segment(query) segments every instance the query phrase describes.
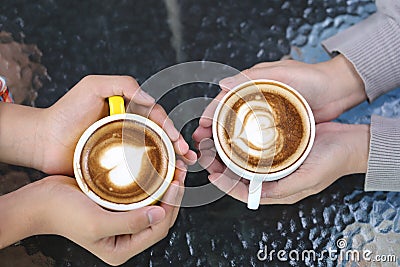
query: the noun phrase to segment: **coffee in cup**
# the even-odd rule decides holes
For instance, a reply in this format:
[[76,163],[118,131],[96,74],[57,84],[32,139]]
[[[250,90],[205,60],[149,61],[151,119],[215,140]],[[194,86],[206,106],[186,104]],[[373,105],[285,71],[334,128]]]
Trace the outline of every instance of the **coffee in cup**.
[[260,200],[262,182],[276,180],[287,176],[298,168],[310,152],[315,136],[315,123],[311,109],[304,98],[296,91],[288,85],[272,80],[253,80],[239,85],[231,90],[220,102],[215,113],[213,123],[213,135],[216,148],[220,157],[227,167],[240,176],[250,180],[249,208],[257,208]]
[[134,114],[124,114],[124,108],[117,107],[123,105],[123,99],[113,97],[110,102],[110,111],[111,115],[96,122],[87,129],[78,142],[74,156],[74,171],[79,186],[90,198],[102,206],[114,210],[129,210],[149,205],[157,201],[165,192],[172,180],[175,168],[175,156],[172,144],[165,132],[156,124],[147,118]]

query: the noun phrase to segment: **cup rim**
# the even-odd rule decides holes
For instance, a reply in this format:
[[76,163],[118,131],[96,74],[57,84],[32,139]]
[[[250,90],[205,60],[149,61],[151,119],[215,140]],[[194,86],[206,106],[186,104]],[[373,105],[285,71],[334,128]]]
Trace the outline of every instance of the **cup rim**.
[[[154,122],[147,118],[136,114],[128,113],[109,115],[95,122],[87,128],[81,136],[75,148],[73,160],[73,168],[77,183],[80,188],[88,197],[101,206],[111,210],[120,211],[126,211],[136,209],[150,205],[158,201],[164,194],[167,190],[173,179],[175,171],[175,161],[176,159],[174,149],[171,141],[164,130]],[[81,165],[80,160],[83,148],[89,138],[97,129],[106,124],[117,120],[130,120],[142,123],[152,129],[159,135],[166,147],[169,159],[168,164],[167,172],[164,180],[160,187],[151,195],[141,201],[127,204],[111,202],[100,197],[91,190],[84,181],[84,180],[81,170]]]
[[[271,79],[256,79],[247,81],[236,86],[227,93],[220,101],[214,113],[212,125],[212,132],[214,139],[214,143],[219,156],[225,165],[236,174],[248,180],[252,180],[254,178],[258,178],[264,181],[272,181],[280,179],[292,173],[302,164],[309,154],[314,143],[315,137],[315,120],[311,108],[305,98],[296,90],[287,84]],[[252,172],[241,167],[237,164],[229,159],[229,158],[225,153],[217,137],[217,123],[219,114],[225,101],[236,92],[250,85],[256,85],[258,84],[275,84],[288,90],[300,99],[306,110],[310,125],[310,134],[309,141],[305,150],[298,160],[296,160],[293,164],[282,170],[271,173],[258,173]]]

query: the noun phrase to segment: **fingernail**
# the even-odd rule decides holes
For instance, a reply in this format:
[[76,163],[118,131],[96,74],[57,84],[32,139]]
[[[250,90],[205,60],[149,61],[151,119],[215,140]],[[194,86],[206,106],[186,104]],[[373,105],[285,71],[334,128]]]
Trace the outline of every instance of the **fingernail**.
[[155,224],[159,222],[164,218],[165,214],[162,208],[154,208],[156,207],[152,208],[147,211],[147,215],[149,220],[149,222],[151,225]]
[[154,102],[155,100],[155,99],[144,91],[142,90],[140,90],[139,93],[140,96],[146,100],[148,100],[150,102]]

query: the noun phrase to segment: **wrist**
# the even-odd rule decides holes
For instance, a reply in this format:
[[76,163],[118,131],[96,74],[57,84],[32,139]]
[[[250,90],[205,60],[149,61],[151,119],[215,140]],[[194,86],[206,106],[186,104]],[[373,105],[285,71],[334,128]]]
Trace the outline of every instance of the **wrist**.
[[49,166],[47,166],[49,161],[46,157],[49,151],[51,132],[48,128],[48,108],[46,109],[40,109],[40,113],[38,113],[35,131],[35,137],[34,160],[33,164],[35,165],[32,167],[45,173],[48,173]]
[[0,157],[0,161],[5,163],[33,168],[41,170],[41,166],[43,162],[44,148],[44,133],[43,124],[44,110],[42,109],[26,106],[14,104],[0,103]]
[[2,218],[0,221],[0,249],[25,238],[39,233],[42,226],[42,215],[43,203],[40,203],[41,196],[41,192],[39,184],[41,181],[29,184],[17,190],[2,196],[0,196],[0,214],[2,214]]
[[351,108],[361,103],[367,99],[364,83],[357,71],[352,64],[344,55],[341,54],[328,61],[317,64],[320,69],[327,75],[329,84],[329,91],[333,92],[335,96],[332,102],[336,102],[342,113]]
[[349,145],[349,151],[350,157],[348,169],[348,174],[359,173],[365,173],[367,172],[369,153],[370,131],[370,125],[351,125],[351,131],[348,136],[347,141]]

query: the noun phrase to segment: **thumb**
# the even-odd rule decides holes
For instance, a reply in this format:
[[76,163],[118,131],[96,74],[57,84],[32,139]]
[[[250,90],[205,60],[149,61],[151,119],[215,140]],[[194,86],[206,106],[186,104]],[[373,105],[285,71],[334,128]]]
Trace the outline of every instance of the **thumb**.
[[[148,106],[152,106],[155,102],[154,98],[149,95],[144,91],[140,87],[134,78],[129,76],[105,75],[90,75],[83,78],[75,87],[80,87],[84,90],[89,90],[89,92],[103,99],[116,95],[122,96],[129,100],[141,105]],[[78,93],[81,90],[74,90]]]
[[224,88],[229,90],[233,88],[238,85],[251,80],[260,79],[271,79],[286,82],[288,74],[286,69],[280,66],[278,62],[269,62],[267,63],[263,63],[263,65],[259,64],[249,69],[247,69],[238,74],[234,76],[225,78],[219,82],[221,88]]
[[125,212],[121,212],[105,211],[104,215],[96,219],[98,223],[100,235],[104,237],[127,234],[135,234],[140,232],[152,225],[156,224],[162,220],[165,216],[165,212],[163,208],[158,206],[150,206],[134,210]]

